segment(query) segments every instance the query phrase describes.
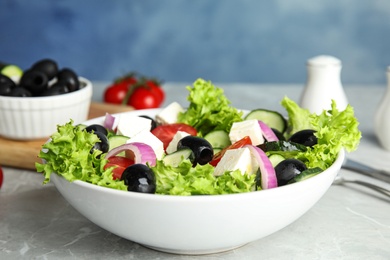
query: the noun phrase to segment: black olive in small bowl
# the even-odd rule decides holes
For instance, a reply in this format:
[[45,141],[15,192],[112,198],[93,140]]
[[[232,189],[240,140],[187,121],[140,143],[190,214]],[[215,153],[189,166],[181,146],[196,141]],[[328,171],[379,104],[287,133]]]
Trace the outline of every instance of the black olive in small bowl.
[[58,66],[56,62],[54,60],[50,59],[43,59],[38,61],[31,66],[31,70],[41,71],[42,72],[47,76],[48,80],[52,80],[57,75],[58,71]]
[[208,141],[203,138],[194,136],[186,136],[179,141],[177,147],[178,150],[185,148],[189,148],[193,151],[194,157],[193,165],[199,164],[202,165],[206,164],[212,160],[214,154],[213,149],[211,145]]
[[1,74],[0,75],[0,95],[4,96],[8,96],[11,92],[16,86],[15,82],[12,79],[5,75]]
[[58,81],[61,82],[67,86],[69,90],[69,92],[72,92],[77,90],[80,89],[80,83],[77,74],[72,70],[68,68],[63,68],[58,72],[57,77]]

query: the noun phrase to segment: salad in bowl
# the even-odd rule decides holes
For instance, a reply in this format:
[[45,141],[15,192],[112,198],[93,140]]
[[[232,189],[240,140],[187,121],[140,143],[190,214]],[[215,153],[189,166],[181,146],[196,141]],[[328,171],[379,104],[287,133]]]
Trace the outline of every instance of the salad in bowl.
[[281,104],[287,115],[264,108],[245,111],[232,107],[221,89],[202,79],[198,79],[188,89],[188,106],[184,107],[175,102],[162,109],[139,110],[100,117],[75,126],[71,120],[67,124],[58,126],[58,130],[43,146],[39,156],[44,162],[36,164],[37,171],[44,173],[44,184],[52,180],[61,193],[73,207],[97,225],[119,236],[161,251],[188,254],[202,254],[219,252],[238,247],[276,232],[296,220],[314,205],[328,189],[341,167],[346,152],[357,149],[361,136],[352,106],[340,112],[333,101],[331,109],[320,114],[312,114],[287,97],[282,98]]
[[273,188],[302,180],[320,173],[334,163],[340,150],[352,151],[357,148],[361,135],[352,107],[348,106],[344,111],[338,111],[334,101],[331,109],[318,115],[300,107],[293,101],[285,97],[281,103],[288,113],[287,120],[279,112],[262,109],[242,111],[230,106],[230,102],[223,94],[223,90],[200,78],[189,89],[189,105],[187,109],[175,102],[158,112],[154,118],[144,115],[136,116],[132,114],[112,115],[107,114],[100,123],[75,125],[71,122],[58,127],[58,132],[53,134],[50,141],[44,144],[39,156],[44,160],[43,164],[36,163],[37,172],[44,172],[46,184],[53,172],[70,181],[79,180],[116,189],[143,192],[174,195],[208,195],[247,192]]

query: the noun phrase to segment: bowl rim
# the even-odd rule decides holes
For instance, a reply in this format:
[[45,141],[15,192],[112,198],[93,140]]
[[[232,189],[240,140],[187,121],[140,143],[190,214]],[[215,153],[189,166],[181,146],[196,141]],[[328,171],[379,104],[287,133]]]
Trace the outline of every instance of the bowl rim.
[[80,89],[79,89],[75,91],[58,95],[50,96],[44,96],[24,97],[3,96],[0,95],[0,101],[18,101],[22,100],[24,101],[39,102],[44,101],[50,99],[50,100],[57,99],[71,98],[73,96],[78,95],[83,92],[89,91],[91,89],[92,91],[92,82],[86,78],[82,77],[78,77],[80,84]]
[[271,189],[248,192],[230,194],[208,195],[194,195],[188,196],[157,194],[140,193],[115,189],[94,184],[80,180],[75,180],[70,182],[61,176],[55,173],[50,177],[58,178],[69,183],[80,187],[94,190],[100,192],[104,192],[125,197],[129,199],[139,199],[160,201],[169,202],[178,202],[182,201],[189,202],[212,202],[217,200],[226,199],[230,200],[233,199],[242,199],[248,197],[265,195],[272,196],[273,193],[284,190],[295,189],[299,186],[306,185],[310,185],[310,182],[315,182],[318,178],[322,178],[326,174],[330,174],[334,173],[333,179],[336,177],[339,171],[337,169],[339,164],[341,166],[345,159],[345,150],[341,149],[334,163],[331,166],[319,174],[300,182],[298,182]]

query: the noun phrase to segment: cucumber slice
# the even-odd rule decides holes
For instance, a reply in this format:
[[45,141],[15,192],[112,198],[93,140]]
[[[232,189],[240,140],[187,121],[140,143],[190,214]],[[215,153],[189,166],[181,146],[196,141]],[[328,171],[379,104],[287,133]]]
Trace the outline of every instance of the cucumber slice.
[[244,118],[245,120],[254,119],[260,120],[267,124],[270,128],[273,128],[277,130],[283,134],[287,127],[287,121],[279,112],[271,110],[263,109],[256,109],[254,110],[253,110]]
[[299,174],[297,175],[291,180],[287,183],[289,184],[302,181],[312,177],[319,174],[320,173],[324,171],[321,168],[317,167],[313,168],[312,168],[305,170]]
[[182,161],[186,159],[188,159],[191,161],[193,161],[194,157],[194,155],[191,149],[184,148],[184,149],[179,150],[167,155],[163,158],[163,162],[166,166],[167,165],[174,167],[177,167],[180,163]]
[[[108,137],[109,143],[109,148],[110,150],[126,143],[129,138],[129,137],[122,135],[113,135]],[[122,153],[116,154],[119,156],[125,156],[125,152],[120,152]]]
[[273,167],[274,167],[280,163],[282,161],[286,159],[286,158],[279,154],[273,154],[269,156],[269,160],[271,161]]
[[222,130],[215,130],[205,135],[204,138],[205,139],[211,144],[213,148],[224,148],[230,145],[231,144],[230,139],[228,133]]

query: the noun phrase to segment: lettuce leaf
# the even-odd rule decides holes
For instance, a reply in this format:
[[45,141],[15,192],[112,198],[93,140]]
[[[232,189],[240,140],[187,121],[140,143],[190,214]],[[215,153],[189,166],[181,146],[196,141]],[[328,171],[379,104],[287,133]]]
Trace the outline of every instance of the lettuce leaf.
[[73,126],[73,119],[64,125],[58,125],[57,132],[52,135],[50,140],[43,145],[38,157],[42,159],[45,163],[36,163],[35,165],[37,172],[42,172],[45,178],[44,183],[48,183],[52,173],[56,173],[71,182],[75,180],[80,180],[106,187],[123,190],[128,190],[123,181],[113,180],[112,175],[113,168],[103,169],[107,161],[101,156],[101,151],[95,149],[93,153],[90,152],[95,143],[100,141],[96,134],[86,132],[82,126]]
[[208,133],[215,130],[222,130],[229,132],[233,122],[238,122],[243,120],[242,117],[243,113],[230,105],[230,101],[225,97],[223,89],[215,87],[210,81],[206,81],[202,79],[198,79],[193,83],[193,87],[187,85],[187,88],[190,92],[187,98],[190,103],[188,109],[184,112],[179,114],[178,121],[193,126],[198,132],[199,136],[204,136]]
[[313,129],[318,140],[318,144],[314,145],[312,148],[308,148],[305,152],[301,152],[297,154],[296,158],[302,160],[310,168],[318,167],[324,170],[325,169],[332,165],[341,149],[345,149],[348,153],[356,150],[360,142],[361,137],[361,133],[358,128],[359,123],[354,115],[354,110],[349,104],[344,111],[338,111],[335,100],[332,100],[331,109],[325,110],[320,115],[308,113],[308,110],[301,108],[293,101],[285,97],[281,102],[288,112],[290,128],[287,137],[298,131],[306,129]]
[[166,165],[161,161],[157,161],[156,166],[151,167],[156,177],[156,193],[170,195],[180,195],[184,196],[193,195],[212,195],[221,194],[240,193],[253,191],[255,184],[255,173],[249,176],[246,174],[242,175],[240,171],[226,172],[223,176],[216,177],[213,175],[214,167],[208,164],[204,165],[197,165],[193,168],[190,160],[184,160],[176,167]]
[[296,103],[292,100],[287,97],[284,97],[281,102],[281,104],[286,110],[288,114],[288,126],[284,134],[286,138],[287,139],[293,135],[296,132],[307,129],[312,129],[312,126],[308,119],[311,114],[309,110],[302,108]]

